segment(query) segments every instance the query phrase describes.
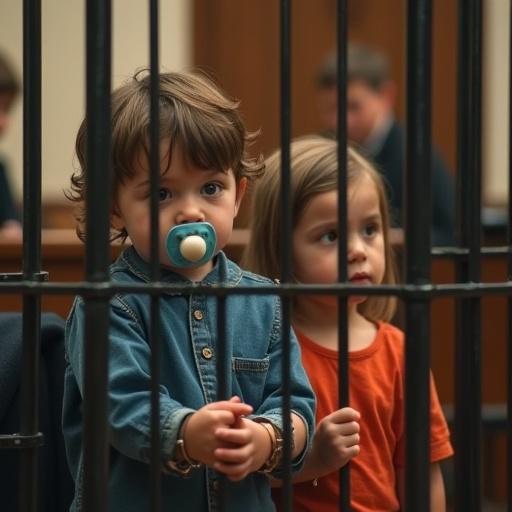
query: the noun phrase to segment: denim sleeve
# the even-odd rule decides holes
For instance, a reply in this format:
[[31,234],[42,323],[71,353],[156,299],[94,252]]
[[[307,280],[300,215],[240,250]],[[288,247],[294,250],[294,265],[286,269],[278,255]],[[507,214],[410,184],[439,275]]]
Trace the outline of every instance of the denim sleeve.
[[[315,413],[316,399],[301,361],[300,348],[295,333],[291,329],[290,334],[290,352],[291,410],[304,420],[307,432],[307,440],[305,448],[299,456],[292,461],[292,473],[300,471],[304,463],[305,456],[311,444],[315,423]],[[282,381],[282,367],[283,348],[281,338],[280,300],[276,298],[276,313],[269,348],[270,363],[265,386],[264,394],[265,398],[258,410],[254,412],[255,416],[268,418],[280,428],[283,429],[282,400],[283,396]],[[282,475],[282,468],[278,468],[272,475],[279,479]]]
[[[142,328],[134,315],[117,300],[113,299],[110,315],[109,352],[109,408],[110,438],[112,446],[125,456],[148,463],[150,459],[150,423],[151,419],[150,388],[150,348]],[[80,392],[83,398],[84,364],[84,338],[85,316],[83,300],[77,300],[66,325],[66,352]],[[185,407],[171,398],[164,387],[160,385],[160,421],[162,448],[162,464],[172,458],[180,425],[186,416],[195,411]]]

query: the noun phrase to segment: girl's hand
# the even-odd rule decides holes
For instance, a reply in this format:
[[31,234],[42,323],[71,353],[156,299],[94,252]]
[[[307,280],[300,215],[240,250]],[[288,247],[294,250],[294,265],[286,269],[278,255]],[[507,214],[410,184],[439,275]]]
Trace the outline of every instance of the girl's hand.
[[251,473],[261,468],[270,455],[271,445],[270,438],[267,429],[260,424],[246,418],[238,417],[236,423],[231,425],[232,428],[226,427],[221,427],[217,429],[215,434],[218,441],[221,446],[215,450],[214,454],[215,458],[214,469],[225,474],[230,480],[235,481],[241,480]]
[[203,463],[209,466],[213,466],[216,460],[214,453],[216,449],[226,445],[216,435],[217,430],[223,428],[228,429],[240,420],[240,416],[251,414],[253,409],[250,405],[241,403],[239,397],[234,397],[227,401],[213,402],[203,407],[191,415],[182,434],[188,456],[192,459]]
[[324,475],[337,470],[342,467],[354,457],[359,454],[360,449],[359,444],[360,439],[359,434],[360,429],[359,425],[360,413],[349,407],[345,407],[332,413],[321,420],[316,429],[313,440],[313,444],[310,456],[315,462],[314,465],[321,469],[321,474]]

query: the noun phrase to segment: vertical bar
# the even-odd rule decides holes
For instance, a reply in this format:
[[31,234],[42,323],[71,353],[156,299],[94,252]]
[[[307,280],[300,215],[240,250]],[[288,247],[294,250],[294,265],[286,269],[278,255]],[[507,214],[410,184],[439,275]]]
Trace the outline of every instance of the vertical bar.
[[[228,314],[227,309],[226,296],[222,294],[217,297],[218,312],[217,315],[218,328],[217,326],[218,336],[217,357],[216,362],[217,384],[217,400],[229,400],[232,394],[231,377],[231,366],[232,348],[226,345],[227,337],[226,319]],[[227,267],[221,266],[219,270],[219,285],[224,287],[227,283]]]
[[[338,223],[340,236],[338,238],[338,281],[347,283],[347,239],[346,235],[347,217],[347,50],[348,28],[348,8],[346,0],[338,0],[337,7],[337,126],[338,194]],[[338,323],[338,356],[339,376],[338,383],[339,407],[341,408],[349,405],[349,389],[348,326],[347,296],[338,296],[338,303],[339,318]],[[346,464],[339,472],[339,486],[340,490],[339,505],[341,511],[346,512],[350,511],[350,464]]]
[[[512,298],[510,295],[507,301],[508,314],[507,353],[507,423],[507,512],[512,512]],[[508,281],[512,281],[512,0],[509,4],[509,124],[508,128],[509,132],[509,153],[508,172],[509,176],[508,185],[508,226],[507,233],[508,255]]]
[[[280,67],[281,137],[281,231],[283,238],[281,245],[281,282],[289,283],[291,278],[292,246],[291,229],[290,172],[291,113],[291,0],[281,0],[280,7]],[[283,508],[286,512],[292,511],[292,500],[293,496],[291,476],[291,440],[292,432],[291,428],[290,373],[290,342],[291,302],[289,297],[282,297],[282,343],[283,347],[282,370],[283,404],[282,402],[284,443],[283,452],[283,460],[284,466],[282,494]]]
[[[111,78],[111,4],[109,0],[88,0],[86,6],[87,90],[87,185],[86,208],[86,279],[90,282],[103,282],[109,280],[108,268],[110,261],[109,230],[110,196],[110,100]],[[84,426],[83,445],[84,479],[83,483],[84,511],[89,512],[105,512],[108,507],[108,444],[107,411],[109,298],[85,297],[85,340],[84,395]]]
[[[461,1],[459,7],[459,70],[458,85],[459,89],[458,120],[458,167],[457,171],[459,216],[458,221],[458,244],[469,249],[469,258],[456,265],[457,282],[480,282],[480,182],[481,148],[480,144],[481,114],[481,0]],[[480,298],[461,299],[457,302],[455,392],[455,509],[471,512],[481,510],[481,484],[480,480],[481,456],[480,440],[481,434],[481,409]]]
[[[40,0],[24,0],[23,7],[23,76],[24,80],[23,95],[23,197],[24,204],[23,229],[23,279],[28,281],[36,280],[36,275],[41,269],[41,106],[41,7]],[[39,381],[40,325],[41,295],[23,295],[23,332],[20,429],[21,435],[35,435],[39,428],[38,416],[39,406],[38,385]],[[24,449],[20,454],[20,510],[24,512],[35,512],[38,500],[38,453],[36,447]]]
[[[158,282],[160,278],[159,245],[159,191],[160,169],[159,98],[159,49],[158,0],[150,0],[149,26],[150,38],[150,206],[151,232],[150,236],[151,282]],[[151,371],[151,468],[149,473],[150,477],[150,511],[157,512],[161,511],[161,461],[160,410],[159,392],[160,380],[160,358],[161,354],[160,331],[160,297],[151,295],[150,321]]]
[[[217,298],[218,311],[217,312],[217,337],[218,341],[216,349],[217,400],[226,400],[231,398],[231,380],[227,378],[231,373],[230,363],[232,354],[230,350],[226,347],[227,334],[226,323],[227,308],[225,295],[219,295]],[[226,494],[226,479],[223,475],[219,475],[219,484],[216,499],[217,511],[224,512],[226,508],[225,498]],[[227,282],[226,267],[220,266],[219,286],[225,286]]]
[[[431,3],[427,0],[409,0],[407,16],[407,118],[405,196],[406,202],[406,280],[407,284],[422,285],[430,282],[431,183],[431,23],[432,16]],[[405,509],[417,512],[430,512],[430,500],[429,464],[430,456],[430,389],[429,385],[430,337],[430,300],[412,298],[406,302],[406,348],[405,363],[406,385],[405,393],[406,425],[406,466]]]

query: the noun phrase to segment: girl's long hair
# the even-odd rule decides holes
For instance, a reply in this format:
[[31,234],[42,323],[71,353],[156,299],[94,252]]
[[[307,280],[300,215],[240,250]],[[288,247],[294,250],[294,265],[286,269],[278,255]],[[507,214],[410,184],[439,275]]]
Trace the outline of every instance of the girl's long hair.
[[[242,266],[254,272],[272,278],[280,277],[280,259],[282,244],[280,213],[280,178],[281,154],[278,149],[266,161],[266,171],[255,187],[252,197],[251,223],[250,228],[251,236],[242,261]],[[337,157],[337,142],[319,136],[309,136],[294,140],[291,145],[291,185],[292,229],[296,226],[305,207],[314,196],[326,192],[337,190],[338,168]],[[385,254],[385,270],[382,284],[394,284],[396,280],[396,261],[389,239],[390,217],[386,189],[381,175],[371,164],[356,151],[348,147],[347,180],[349,185],[365,175],[370,177],[375,185],[378,194],[383,227]],[[372,321],[388,321],[393,317],[396,307],[395,297],[371,296],[358,306],[360,313]]]

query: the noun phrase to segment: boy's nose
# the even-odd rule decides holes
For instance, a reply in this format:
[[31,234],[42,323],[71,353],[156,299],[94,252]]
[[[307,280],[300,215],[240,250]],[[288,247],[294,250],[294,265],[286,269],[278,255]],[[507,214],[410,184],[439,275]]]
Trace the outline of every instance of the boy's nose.
[[205,218],[204,214],[201,209],[191,202],[182,205],[178,212],[176,216],[176,224],[182,224],[196,222],[204,222]]

